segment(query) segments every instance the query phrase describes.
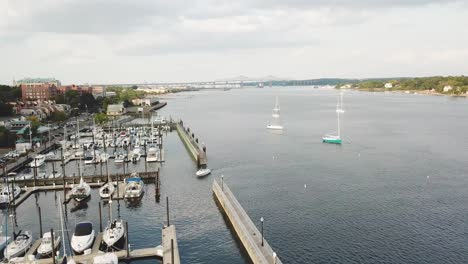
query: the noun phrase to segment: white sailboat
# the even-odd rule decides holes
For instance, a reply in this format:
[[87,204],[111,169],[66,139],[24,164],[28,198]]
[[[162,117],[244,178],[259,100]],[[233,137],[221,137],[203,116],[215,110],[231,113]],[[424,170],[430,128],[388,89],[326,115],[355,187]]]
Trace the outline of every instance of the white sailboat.
[[26,231],[22,234],[20,230],[19,234],[15,234],[13,231],[14,235],[14,240],[8,244],[8,245],[5,250],[4,255],[7,260],[24,255],[32,245],[32,236],[30,231]]
[[80,178],[80,183],[72,188],[70,192],[70,198],[72,198],[79,202],[83,201],[84,200],[89,197],[90,197],[91,193],[91,189],[89,185],[84,181],[82,175]]
[[275,106],[272,111],[272,118],[271,122],[267,125],[267,129],[276,130],[283,130],[283,126],[281,125],[280,116],[280,107],[278,97],[276,97],[276,101]]
[[344,113],[345,112],[343,108],[343,92],[341,92],[338,98],[337,107],[336,106],[337,122],[337,133],[331,133],[326,135],[322,137],[322,141],[325,143],[336,144],[342,144],[341,134],[340,115]]
[[106,244],[108,248],[113,248],[124,236],[125,230],[125,226],[122,220],[120,219],[112,219],[112,200],[109,200],[109,223],[105,230],[104,229],[103,240],[105,244]]

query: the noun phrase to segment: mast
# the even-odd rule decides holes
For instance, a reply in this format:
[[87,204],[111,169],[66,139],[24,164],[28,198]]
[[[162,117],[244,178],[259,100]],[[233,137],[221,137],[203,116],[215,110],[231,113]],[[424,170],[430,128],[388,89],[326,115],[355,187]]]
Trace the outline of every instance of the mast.
[[65,258],[66,254],[66,246],[64,240],[65,242],[64,230],[63,219],[61,201],[60,195],[58,198],[59,200],[60,217],[61,229],[62,229],[63,249],[63,255]]

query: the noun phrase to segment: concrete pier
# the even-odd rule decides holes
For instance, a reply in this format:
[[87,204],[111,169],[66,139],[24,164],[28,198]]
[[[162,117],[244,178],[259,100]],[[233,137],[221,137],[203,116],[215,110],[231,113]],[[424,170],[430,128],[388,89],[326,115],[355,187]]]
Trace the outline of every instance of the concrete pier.
[[263,239],[263,247],[262,244],[262,235],[230,190],[227,185],[223,182],[221,187],[215,179],[212,188],[215,197],[219,203],[220,208],[228,218],[231,223],[234,230],[248,254],[253,263],[266,264],[266,263],[277,264],[281,264],[282,262],[265,239]]
[[189,152],[191,156],[197,163],[198,167],[206,167],[207,163],[207,159],[206,152],[199,147],[197,143],[193,138],[191,135],[190,136],[180,122],[176,124],[176,129],[178,133],[179,136]]

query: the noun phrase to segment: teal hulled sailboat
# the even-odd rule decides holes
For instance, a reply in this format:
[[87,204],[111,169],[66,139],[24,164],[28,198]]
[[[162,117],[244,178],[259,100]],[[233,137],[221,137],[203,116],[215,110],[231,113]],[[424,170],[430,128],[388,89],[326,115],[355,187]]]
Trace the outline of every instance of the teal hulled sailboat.
[[336,135],[334,134],[328,134],[322,137],[322,141],[325,143],[336,144],[342,144],[341,134],[340,123],[340,114],[342,114],[345,112],[343,108],[343,92],[341,92],[338,98],[337,108],[336,109],[337,117],[337,121],[338,129]]

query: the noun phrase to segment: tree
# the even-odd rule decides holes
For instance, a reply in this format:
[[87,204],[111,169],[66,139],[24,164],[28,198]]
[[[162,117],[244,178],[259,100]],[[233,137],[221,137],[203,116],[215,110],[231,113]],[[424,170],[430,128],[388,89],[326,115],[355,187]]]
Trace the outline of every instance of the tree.
[[94,118],[95,118],[96,123],[101,124],[108,121],[109,120],[108,116],[104,113],[97,113]]
[[92,112],[97,108],[96,101],[93,95],[89,93],[84,93],[80,96],[79,100],[80,102],[79,109],[84,110],[90,111]]
[[[27,120],[31,122],[31,126],[32,136],[37,136],[37,130],[40,125],[42,125],[42,124],[37,116],[31,116],[27,117]],[[29,129],[28,132],[26,133],[29,133]]]
[[3,126],[0,126],[0,147],[4,148],[7,147],[13,147],[15,143],[16,137],[17,136],[13,133],[12,133],[7,129]]
[[80,102],[80,95],[78,91],[73,90],[69,90],[65,92],[65,102],[71,106],[72,108],[76,108],[79,106]]
[[54,122],[62,122],[66,120],[67,118],[67,114],[65,112],[61,111],[56,111],[55,113],[54,111],[50,117],[50,120]]

